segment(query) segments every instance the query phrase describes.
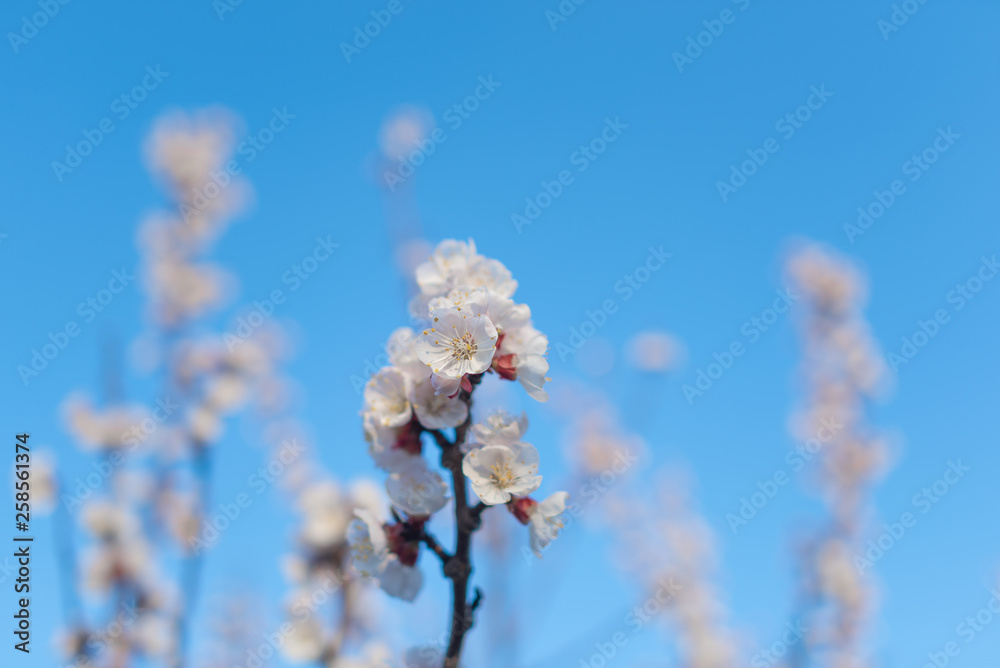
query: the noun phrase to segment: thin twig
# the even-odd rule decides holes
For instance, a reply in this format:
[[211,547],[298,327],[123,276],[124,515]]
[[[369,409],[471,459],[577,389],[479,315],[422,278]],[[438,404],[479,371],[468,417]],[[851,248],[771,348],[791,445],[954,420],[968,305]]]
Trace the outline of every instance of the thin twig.
[[453,557],[441,546],[434,536],[433,536],[425,530],[421,533],[420,540],[423,542],[439,557],[443,564],[447,564]]
[[[184,594],[182,613],[179,626],[179,638],[178,657],[180,667],[188,664],[189,639],[190,629],[196,609],[204,560],[201,548],[186,559],[182,568],[182,583]],[[204,522],[211,499],[211,456],[206,444],[195,440],[194,445],[194,471],[198,481],[198,518]]]

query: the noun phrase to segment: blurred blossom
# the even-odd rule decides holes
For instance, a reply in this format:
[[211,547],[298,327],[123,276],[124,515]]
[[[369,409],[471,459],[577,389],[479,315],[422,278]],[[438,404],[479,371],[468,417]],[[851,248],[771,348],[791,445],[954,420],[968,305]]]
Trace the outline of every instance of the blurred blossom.
[[54,508],[59,491],[57,476],[54,460],[51,453],[46,450],[42,449],[35,451],[32,458],[29,476],[32,507],[36,509],[41,513],[49,513]]
[[432,244],[422,239],[411,239],[409,240],[401,241],[396,247],[394,251],[394,258],[400,275],[409,277],[414,275],[417,267],[426,260],[433,250]]
[[731,628],[728,610],[714,581],[718,564],[717,548],[711,528],[693,509],[687,493],[688,482],[676,472],[655,477],[655,497],[646,503],[636,493],[630,494],[631,504],[618,504],[617,511],[629,513],[612,517],[612,523],[635,528],[625,533],[619,550],[624,566],[639,575],[652,597],[665,598],[663,622],[669,620],[676,632],[681,655],[680,665],[695,668],[730,668],[736,665],[738,645],[736,632]]
[[[296,484],[285,487],[293,495],[300,519],[297,535],[297,551],[283,557],[281,564],[285,577],[294,586],[288,598],[288,615],[294,631],[283,649],[286,658],[293,663],[321,662],[325,666],[351,665],[347,646],[351,640],[369,637],[376,619],[365,597],[363,587],[348,570],[349,561],[348,530],[357,510],[365,511],[386,507],[385,494],[373,480],[361,479],[344,486],[322,472],[312,457],[311,449],[304,447],[305,453],[297,458],[286,475],[295,476]],[[294,422],[276,422],[267,437],[272,440],[281,437],[306,440],[305,436]],[[317,592],[324,603],[317,606]],[[333,624],[327,625],[323,620],[333,619]],[[274,445],[275,451],[280,452],[280,446]]]
[[136,631],[137,641],[146,655],[162,660],[170,657],[175,650],[175,638],[172,620],[163,615],[151,613],[141,615],[136,625]]
[[288,660],[294,663],[304,663],[316,661],[322,657],[327,643],[320,621],[314,618],[296,619],[291,624],[291,631],[287,634],[281,647],[284,654]]
[[566,437],[566,454],[576,475],[582,480],[612,470],[626,453],[629,457],[641,457],[647,449],[644,440],[636,434],[629,432],[622,427],[618,410],[602,393],[596,392],[580,395],[577,390],[571,397],[575,397],[576,411],[572,414]]
[[803,615],[815,629],[805,640],[808,656],[826,656],[832,665],[853,666],[867,663],[864,632],[874,601],[873,585],[854,564],[851,557],[861,550],[871,512],[871,487],[889,465],[885,440],[867,422],[866,405],[884,386],[885,364],[862,313],[867,293],[860,271],[834,252],[815,244],[801,249],[788,259],[787,269],[796,289],[802,296],[802,311],[799,319],[803,352],[802,373],[805,397],[792,422],[794,435],[804,442],[826,435],[823,449],[818,453],[816,477],[830,516],[826,526],[811,539],[803,553],[802,583]]
[[301,538],[309,547],[322,550],[344,540],[347,526],[353,517],[348,500],[344,498],[338,486],[333,481],[327,480],[308,486],[302,493],[299,499],[299,506],[304,514]]
[[382,153],[385,158],[393,161],[402,159],[413,150],[419,148],[420,143],[424,141],[435,125],[432,114],[428,110],[414,106],[408,105],[401,107],[395,111],[383,122],[379,134],[379,146]]
[[[225,165],[231,157],[236,144],[236,132],[240,124],[230,112],[218,108],[198,112],[192,115],[179,112],[161,118],[155,125],[146,145],[147,161],[151,170],[165,181],[168,188],[177,200],[192,209],[187,217],[199,222],[211,219],[221,221],[223,215],[231,212],[243,202],[246,186],[239,177],[226,173]],[[229,182],[218,175],[224,173],[229,177]]]
[[[85,484],[102,488],[100,495],[82,494],[80,520],[87,535],[81,546],[79,564],[72,537],[61,536],[68,559],[61,574],[80,589],[132,611],[130,619],[121,621],[110,608],[87,607],[95,619],[91,624],[71,615],[66,637],[98,640],[107,649],[97,658],[85,641],[68,647],[72,659],[117,668],[132,665],[184,665],[187,653],[188,627],[195,614],[203,556],[201,550],[209,488],[211,448],[222,436],[226,420],[245,408],[253,408],[264,422],[280,419],[287,402],[287,384],[279,367],[288,352],[277,326],[272,323],[255,331],[252,339],[234,341],[225,333],[212,334],[203,318],[224,306],[236,280],[207,256],[249,191],[241,180],[227,171],[237,133],[231,116],[216,109],[190,115],[176,114],[157,123],[147,145],[148,166],[164,181],[172,206],[147,218],[140,227],[138,240],[150,325],[131,347],[144,372],[160,370],[160,394],[143,406],[117,401],[98,409],[82,395],[71,395],[62,407],[68,431],[85,450],[99,450],[99,482]],[[45,495],[45,465],[39,464],[36,490]],[[102,608],[109,613],[105,623],[98,622]]]
[[392,651],[385,644],[378,642],[370,642],[364,646],[357,657],[341,657],[328,664],[328,668],[386,668],[394,664]]
[[64,402],[63,413],[70,433],[81,443],[92,449],[107,450],[122,448],[125,444],[125,439],[129,432],[151,417],[144,408],[137,406],[110,407],[102,411],[96,410],[87,397],[77,394],[70,397]]
[[676,337],[667,332],[659,330],[650,330],[637,333],[627,343],[627,358],[630,364],[638,370],[651,373],[663,373],[673,370],[679,363],[683,353],[681,344]]

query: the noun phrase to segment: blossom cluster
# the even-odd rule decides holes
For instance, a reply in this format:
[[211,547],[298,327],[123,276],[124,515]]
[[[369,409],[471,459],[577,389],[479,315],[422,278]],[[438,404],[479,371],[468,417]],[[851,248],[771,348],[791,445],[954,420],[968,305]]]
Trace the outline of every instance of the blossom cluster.
[[806,246],[789,259],[787,269],[806,306],[800,323],[804,357],[803,372],[806,400],[793,421],[794,434],[804,442],[829,425],[837,425],[817,459],[817,480],[830,516],[827,527],[807,542],[803,550],[802,599],[819,601],[807,615],[815,629],[804,642],[811,653],[824,650],[831,656],[831,665],[860,665],[866,662],[864,631],[876,600],[871,584],[851,556],[859,553],[872,511],[872,486],[887,469],[889,453],[883,436],[869,423],[867,405],[884,387],[886,367],[864,315],[867,290],[860,272],[847,260],[819,245]]
[[[303,471],[303,477],[312,477],[297,485],[297,506],[302,517],[298,530],[298,549],[284,560],[284,571],[294,587],[286,602],[287,613],[286,632],[281,648],[286,659],[293,663],[319,663],[330,668],[356,668],[387,665],[389,650],[382,642],[371,637],[377,625],[378,611],[346,569],[350,563],[347,541],[347,529],[358,507],[375,513],[383,504],[382,494],[373,480],[362,479],[344,487],[330,477],[311,475]],[[346,653],[349,639],[364,639],[359,655]],[[328,624],[330,608],[335,612],[332,629]],[[316,462],[303,463],[313,472],[316,468]]]
[[162,389],[148,405],[127,400],[115,367],[105,369],[106,402],[97,406],[82,394],[70,397],[63,406],[67,429],[82,448],[95,456],[94,471],[71,488],[60,489],[56,472],[49,470],[40,489],[60,496],[62,511],[78,517],[84,530],[79,542],[70,531],[60,532],[61,576],[81,586],[82,600],[76,600],[76,589],[70,586],[63,646],[67,661],[96,666],[182,665],[189,650],[190,628],[199,598],[202,553],[224,529],[208,512],[212,446],[221,439],[227,419],[251,407],[254,419],[265,425],[282,414],[289,400],[287,382],[279,366],[287,345],[276,326],[268,327],[233,349],[207,324],[225,305],[225,295],[235,279],[210,259],[210,252],[249,190],[236,178],[224,187],[211,179],[231,157],[234,133],[230,118],[221,112],[179,115],[157,122],[147,146],[148,163],[169,192],[170,206],[148,216],[141,225],[138,240],[144,292],[148,304],[149,328],[130,346],[131,358],[140,372],[155,373]]
[[[547,337],[532,326],[530,307],[512,301],[517,285],[509,270],[497,260],[478,255],[474,243],[449,240],[438,245],[430,259],[415,269],[420,293],[410,302],[411,315],[427,324],[419,332],[405,327],[393,332],[388,347],[390,364],[374,374],[365,387],[362,417],[370,454],[378,467],[390,474],[385,486],[393,507],[394,522],[386,523],[368,511],[360,510],[348,533],[355,569],[366,576],[377,578],[387,594],[412,601],[422,586],[422,574],[416,567],[421,542],[426,542],[425,523],[449,502],[449,485],[422,457],[426,433],[442,446],[442,465],[451,470],[456,493],[464,500],[466,479],[481,502],[477,512],[494,505],[506,504],[515,517],[530,528],[530,542],[537,555],[558,534],[567,494],[559,491],[539,503],[529,496],[541,486],[538,450],[523,440],[528,419],[497,411],[482,423],[473,425],[470,413],[472,393],[487,373],[521,384],[532,398],[546,402]],[[459,455],[446,460],[444,449],[454,448]],[[455,441],[449,441],[442,430],[455,430]]]

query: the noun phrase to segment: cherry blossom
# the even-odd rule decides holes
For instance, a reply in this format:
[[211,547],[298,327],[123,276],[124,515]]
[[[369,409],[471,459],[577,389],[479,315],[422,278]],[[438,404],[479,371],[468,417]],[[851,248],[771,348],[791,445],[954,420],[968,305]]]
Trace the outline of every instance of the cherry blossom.
[[372,414],[383,426],[392,427],[398,427],[408,423],[412,416],[412,409],[409,399],[409,380],[403,372],[393,367],[385,367],[375,374],[365,387],[364,396],[365,405],[368,413]]
[[390,473],[399,471],[406,467],[410,460],[419,456],[421,445],[419,433],[415,433],[411,423],[399,428],[385,427],[373,414],[364,417],[363,425],[365,438],[369,444],[369,452],[378,467]]
[[529,324],[505,333],[494,366],[503,377],[518,380],[532,398],[545,403],[549,398],[543,387],[549,379],[545,376],[550,368],[545,356],[548,348],[548,338]]
[[429,469],[424,459],[420,457],[413,457],[404,470],[390,476],[386,483],[386,490],[395,507],[410,516],[423,517],[429,516],[441,509],[447,502],[448,488],[440,474]]
[[412,393],[411,403],[417,418],[422,426],[428,429],[438,429],[453,428],[463,423],[468,415],[468,405],[456,397],[443,394],[438,394],[431,380],[428,379],[415,387]]
[[380,577],[380,587],[389,595],[411,603],[415,599],[422,587],[423,581],[423,572],[414,566],[408,566],[397,561],[390,561],[386,566]]
[[508,502],[513,495],[525,496],[535,491],[541,483],[542,476],[538,475],[539,459],[538,452],[532,444],[516,442],[509,445],[491,445],[473,450],[464,457],[462,470],[469,479],[473,489],[482,502],[488,505],[494,505]]
[[522,413],[518,418],[505,410],[498,410],[489,415],[486,422],[473,425],[470,430],[474,441],[468,444],[469,448],[485,445],[509,445],[520,440],[527,430],[528,424],[527,414]]
[[512,501],[510,505],[512,511],[519,521],[529,526],[530,532],[530,546],[535,555],[541,558],[541,552],[557,537],[559,532],[564,526],[561,516],[565,509],[568,492],[560,491],[551,495],[541,502],[537,502],[530,498],[518,498]]
[[480,374],[489,369],[492,362],[498,334],[493,324],[485,314],[464,311],[459,307],[444,309],[439,309],[431,312],[431,326],[423,330],[415,348],[419,359],[431,368],[436,389],[442,394],[453,394],[457,392],[461,380],[468,375]]
[[[406,655],[406,666],[438,667],[459,665],[462,643],[481,598],[480,590],[469,602],[473,534],[480,528],[487,507],[510,502],[530,513],[521,520],[531,527],[531,547],[538,553],[557,536],[567,494],[558,492],[539,504],[527,497],[541,485],[538,450],[522,440],[528,425],[527,416],[496,411],[483,424],[471,425],[473,395],[487,373],[507,381],[517,380],[535,400],[546,401],[548,338],[533,326],[531,308],[512,299],[518,284],[503,263],[479,254],[473,241],[441,241],[428,260],[416,267],[415,278],[421,292],[409,302],[412,317],[425,325],[416,331],[406,327],[394,330],[386,346],[390,365],[376,372],[365,388],[362,421],[369,452],[378,467],[389,473],[385,487],[392,504],[393,521],[381,525],[372,514],[359,513],[348,532],[356,571],[378,580],[381,588],[394,597],[412,602],[423,585],[423,573],[416,564],[424,547],[440,560],[456,601],[467,600],[467,605],[453,605],[446,657],[442,649],[417,648]],[[433,535],[434,516],[453,500],[454,516],[451,522],[456,538],[452,552]],[[444,477],[428,465],[425,453],[450,474]],[[482,502],[477,505],[468,495],[469,485]]]
[[365,577],[378,577],[383,571],[389,559],[388,544],[388,539],[384,529],[371,513],[363,510],[355,510],[356,518],[351,523],[348,530],[348,538],[351,548],[352,563],[355,569]]

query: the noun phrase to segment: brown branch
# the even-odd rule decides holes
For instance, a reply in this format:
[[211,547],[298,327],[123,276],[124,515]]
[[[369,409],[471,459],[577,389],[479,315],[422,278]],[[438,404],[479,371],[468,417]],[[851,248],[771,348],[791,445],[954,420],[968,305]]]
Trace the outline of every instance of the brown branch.
[[[442,467],[450,471],[452,478],[456,525],[456,543],[455,552],[444,564],[444,573],[452,582],[453,597],[451,615],[451,631],[443,668],[458,668],[464,637],[473,624],[473,614],[482,598],[482,593],[477,587],[475,600],[471,606],[468,601],[469,578],[472,572],[471,557],[471,536],[481,525],[481,508],[469,508],[465,477],[462,471],[462,458],[461,448],[471,424],[471,392],[462,391],[460,398],[469,406],[469,414],[466,420],[456,428],[455,442],[450,442],[439,432],[432,432],[442,451],[441,460]],[[469,377],[474,389],[481,377]]]
[[443,450],[453,445],[447,438],[440,430],[427,430],[434,438],[437,443]]
[[421,533],[420,540],[423,542],[439,557],[443,565],[446,565],[453,558],[439,543],[436,538],[425,530]]

